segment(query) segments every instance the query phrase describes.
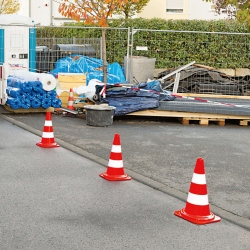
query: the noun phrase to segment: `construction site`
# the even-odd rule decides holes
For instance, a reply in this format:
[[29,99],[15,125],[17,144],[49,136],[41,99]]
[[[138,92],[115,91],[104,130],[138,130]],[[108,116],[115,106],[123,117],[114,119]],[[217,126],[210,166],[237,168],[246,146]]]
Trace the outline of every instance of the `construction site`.
[[[207,125],[212,121],[223,127],[229,120],[237,120],[239,125],[248,126],[250,116],[248,102],[249,98],[250,78],[249,68],[234,68],[220,69],[205,64],[201,61],[190,61],[184,64],[175,62],[175,67],[158,68],[170,59],[166,57],[161,61],[145,56],[148,50],[147,46],[137,46],[135,38],[131,38],[134,50],[129,49],[119,58],[124,58],[123,62],[115,61],[107,64],[106,72],[103,71],[103,64],[100,41],[98,38],[88,38],[84,40],[56,38],[54,40],[46,39],[46,33],[38,32],[29,18],[17,20],[18,26],[13,24],[12,16],[2,17],[2,24],[4,33],[2,37],[3,51],[1,60],[3,65],[2,70],[1,103],[8,110],[15,113],[32,112],[43,112],[48,110],[59,113],[70,113],[74,115],[81,113],[86,113],[88,118],[98,112],[98,116],[103,115],[103,119],[108,119],[102,124],[111,124],[113,116],[117,116],[170,117],[178,118],[181,123],[186,125],[193,121],[197,121],[202,125]],[[239,34],[247,42],[250,34]],[[211,34],[211,40],[214,35],[226,37],[222,34]],[[104,73],[108,82],[103,82]],[[21,38],[22,49],[18,44]],[[133,31],[132,34],[137,33],[145,31]],[[102,126],[99,119],[96,124]],[[127,30],[120,30],[126,34]],[[7,42],[11,38],[11,43]]]
[[[116,43],[122,43],[124,37],[128,37],[128,46],[108,54],[109,62],[104,63],[100,38],[58,37],[48,38],[47,28],[54,30],[63,29],[67,35],[69,27],[34,27],[31,19],[8,19],[8,15],[0,20],[0,74],[0,116],[1,130],[0,135],[2,194],[1,224],[2,234],[1,244],[4,249],[115,249],[166,249],[166,240],[170,249],[249,249],[250,214],[249,209],[250,194],[249,171],[250,143],[248,139],[250,116],[250,67],[234,68],[222,68],[212,52],[209,58],[211,64],[201,60],[202,52],[196,52],[193,57],[177,60],[178,51],[163,51],[164,38],[158,44],[157,53],[166,56],[152,57],[150,46],[135,39],[143,33],[150,33],[152,41],[157,31],[168,37],[170,31],[115,29],[121,37]],[[201,41],[202,46],[210,47],[214,38],[238,36],[241,44],[248,44],[250,34],[209,33],[210,42]],[[94,32],[92,28],[80,27],[79,30]],[[110,60],[115,54],[117,60]],[[194,37],[201,34],[193,33]]]

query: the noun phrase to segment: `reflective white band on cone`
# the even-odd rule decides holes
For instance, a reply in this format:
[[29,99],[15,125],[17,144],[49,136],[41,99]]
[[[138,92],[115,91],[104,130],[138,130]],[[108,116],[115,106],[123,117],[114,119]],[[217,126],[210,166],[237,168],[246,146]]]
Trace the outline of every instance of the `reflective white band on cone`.
[[52,132],[43,132],[42,137],[45,138],[54,138],[54,133]]
[[115,153],[121,153],[121,146],[119,145],[112,145],[112,147],[111,151]]
[[47,127],[52,126],[52,121],[46,120],[45,121],[44,127],[45,126],[49,126]]
[[206,179],[205,174],[198,174],[194,173],[192,179],[192,183],[199,184],[206,184]]
[[109,159],[108,166],[114,168],[123,168],[123,160],[113,160]]
[[187,201],[188,202],[195,205],[207,205],[209,204],[208,199],[208,195],[197,195],[189,192],[188,196]]

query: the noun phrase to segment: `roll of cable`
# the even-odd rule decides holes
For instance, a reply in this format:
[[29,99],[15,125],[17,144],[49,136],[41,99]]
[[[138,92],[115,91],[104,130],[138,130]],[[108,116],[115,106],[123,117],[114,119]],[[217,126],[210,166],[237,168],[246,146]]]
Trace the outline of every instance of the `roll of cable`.
[[24,109],[29,109],[31,106],[31,101],[29,99],[25,99],[21,101],[21,107]]
[[42,100],[46,98],[47,96],[46,95],[46,91],[42,90],[42,91],[36,94],[36,97],[40,100]]
[[49,108],[50,106],[51,108],[51,99],[49,98],[44,98],[41,102],[41,106],[45,109]]
[[21,102],[19,98],[9,97],[8,97],[6,102],[11,108],[17,110],[15,109],[20,109],[21,105]]
[[7,81],[7,86],[16,87],[20,88],[21,86],[20,87],[21,79],[19,77],[15,76],[8,76]]
[[56,90],[52,90],[47,92],[47,96],[51,98],[52,99],[56,97],[57,95]]
[[21,84],[21,88],[23,92],[27,93],[31,91],[32,91],[32,82],[30,81],[23,81]]
[[7,86],[9,87],[6,87],[6,92],[8,96],[15,97],[20,97],[21,89],[19,88],[11,87]]
[[41,100],[37,98],[34,98],[31,102],[31,107],[35,109],[40,107],[41,105]]
[[21,91],[19,97],[20,101],[25,100],[23,99],[27,99],[27,93]]
[[48,73],[49,74],[43,73],[28,72],[24,70],[18,70],[14,72],[15,76],[25,79],[29,81],[34,81],[39,80],[42,84],[42,86],[43,90],[48,91],[53,90],[55,87],[56,89],[57,82],[56,78],[52,75]]
[[27,93],[26,92],[27,96],[26,98],[30,100],[30,101],[34,99],[36,97],[37,93],[34,91],[30,91],[32,92]]
[[38,81],[33,81],[32,83],[32,87],[35,92],[39,93],[43,91],[42,84],[42,82]]
[[53,100],[52,98],[51,105],[53,108],[60,108],[62,104],[62,101],[58,98],[54,98]]

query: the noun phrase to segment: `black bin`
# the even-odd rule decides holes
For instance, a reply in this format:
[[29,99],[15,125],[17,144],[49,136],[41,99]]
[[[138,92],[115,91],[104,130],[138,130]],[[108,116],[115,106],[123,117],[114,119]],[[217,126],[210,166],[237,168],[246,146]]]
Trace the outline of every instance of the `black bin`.
[[45,72],[45,73],[50,71],[50,51],[48,47],[46,46],[36,46],[36,71],[39,72]]
[[67,55],[74,54],[82,55],[92,57],[96,57],[96,51],[92,45],[90,44],[56,44],[58,45],[54,45],[52,49],[54,56],[58,57],[57,58],[57,60]]
[[85,108],[86,116],[86,124],[92,126],[100,127],[109,126],[113,124],[113,119],[116,107],[103,104],[104,105],[87,105],[83,108]]

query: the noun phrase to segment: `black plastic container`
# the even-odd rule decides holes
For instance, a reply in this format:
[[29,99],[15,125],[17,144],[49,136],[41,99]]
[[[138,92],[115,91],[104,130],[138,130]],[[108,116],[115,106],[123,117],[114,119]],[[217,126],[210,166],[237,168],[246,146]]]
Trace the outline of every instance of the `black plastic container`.
[[83,108],[85,108],[86,116],[86,121],[87,125],[100,127],[109,126],[113,124],[113,120],[115,107],[114,106],[102,105],[87,105]]

